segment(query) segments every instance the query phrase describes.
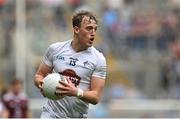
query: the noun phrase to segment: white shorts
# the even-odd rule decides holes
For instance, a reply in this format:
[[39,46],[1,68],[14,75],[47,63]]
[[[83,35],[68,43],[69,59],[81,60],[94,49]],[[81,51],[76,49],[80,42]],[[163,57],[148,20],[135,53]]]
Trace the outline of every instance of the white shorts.
[[87,114],[79,113],[77,115],[73,114],[72,116],[67,116],[63,114],[61,115],[57,115],[54,113],[50,111],[44,107],[43,106],[43,110],[40,117],[41,119],[54,118],[87,118]]
[[43,106],[43,110],[40,117],[41,119],[54,118],[66,118],[66,116],[57,116],[49,111],[45,108]]

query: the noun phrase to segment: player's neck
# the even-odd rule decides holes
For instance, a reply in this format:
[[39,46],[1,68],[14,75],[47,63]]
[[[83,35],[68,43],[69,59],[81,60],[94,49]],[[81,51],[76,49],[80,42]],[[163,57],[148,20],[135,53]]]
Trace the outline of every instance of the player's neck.
[[82,45],[77,41],[79,40],[73,40],[71,43],[71,45],[72,49],[76,52],[80,52],[86,50],[88,48],[86,47],[82,47]]

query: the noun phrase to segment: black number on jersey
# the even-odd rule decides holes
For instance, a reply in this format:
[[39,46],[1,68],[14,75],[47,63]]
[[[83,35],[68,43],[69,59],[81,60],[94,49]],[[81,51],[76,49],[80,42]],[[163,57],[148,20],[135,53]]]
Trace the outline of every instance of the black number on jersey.
[[70,61],[69,65],[74,66],[76,65],[76,61],[74,60],[70,60]]
[[70,58],[70,62],[69,65],[74,66],[77,64],[75,63],[79,60],[76,58]]

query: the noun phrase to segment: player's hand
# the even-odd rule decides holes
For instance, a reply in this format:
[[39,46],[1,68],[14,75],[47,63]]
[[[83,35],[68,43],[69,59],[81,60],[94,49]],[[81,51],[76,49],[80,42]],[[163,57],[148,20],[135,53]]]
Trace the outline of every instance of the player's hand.
[[76,96],[77,95],[77,91],[78,91],[77,87],[75,87],[75,86],[69,79],[65,79],[69,82],[68,83],[62,82],[64,81],[60,81],[58,82],[62,85],[57,86],[56,89],[56,93],[57,95],[66,96]]
[[36,78],[34,82],[37,88],[42,89],[43,81],[43,79],[38,78],[37,80]]
[[[37,74],[36,76],[35,74],[34,84],[35,84],[37,88],[42,89],[42,87],[44,80],[43,82],[44,77],[41,75]],[[47,73],[47,75],[48,75],[48,74]]]
[[43,79],[41,78],[36,78],[34,81],[35,84],[37,88],[39,88],[40,91],[43,96],[45,97],[45,95],[44,95],[42,87],[43,83]]

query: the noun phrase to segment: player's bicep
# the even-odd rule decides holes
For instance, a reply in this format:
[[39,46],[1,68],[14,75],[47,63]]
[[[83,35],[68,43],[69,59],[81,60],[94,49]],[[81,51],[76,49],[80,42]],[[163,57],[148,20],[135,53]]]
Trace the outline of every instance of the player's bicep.
[[36,75],[42,75],[44,78],[47,74],[52,73],[53,67],[48,66],[48,65],[43,62],[42,62],[39,67],[36,73]]
[[105,83],[105,79],[103,78],[92,76],[91,83],[90,89],[91,88],[90,90],[95,92],[98,97],[100,97],[102,93]]

